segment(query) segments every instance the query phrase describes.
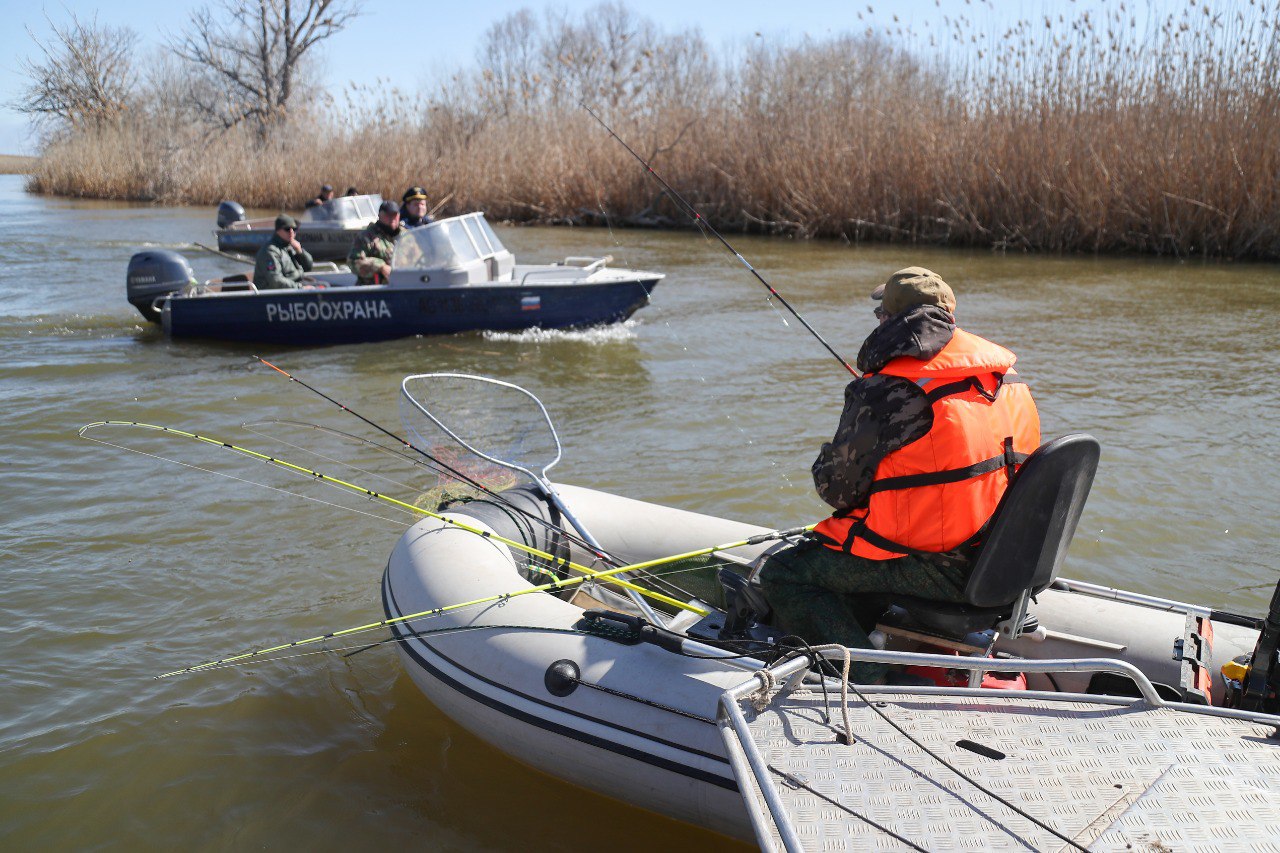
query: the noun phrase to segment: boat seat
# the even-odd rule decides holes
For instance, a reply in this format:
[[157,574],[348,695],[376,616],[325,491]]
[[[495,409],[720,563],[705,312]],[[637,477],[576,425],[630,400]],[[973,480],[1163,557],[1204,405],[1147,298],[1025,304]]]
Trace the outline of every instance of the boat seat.
[[1001,633],[1014,638],[1036,626],[1027,617],[1027,602],[1055,580],[1079,521],[1099,461],[1100,445],[1094,437],[1080,433],[1067,435],[1042,445],[1025,460],[996,508],[977,555],[964,592],[965,602],[955,603],[903,596],[886,597],[891,605],[876,627],[886,634],[928,634],[970,646],[977,645],[975,635],[999,627]]

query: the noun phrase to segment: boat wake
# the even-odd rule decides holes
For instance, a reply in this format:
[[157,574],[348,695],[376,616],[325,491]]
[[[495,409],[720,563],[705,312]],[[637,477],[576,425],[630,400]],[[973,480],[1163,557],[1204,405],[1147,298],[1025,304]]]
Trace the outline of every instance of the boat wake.
[[581,329],[544,329],[535,327],[517,332],[487,331],[483,333],[486,340],[522,343],[545,343],[566,341],[587,343],[593,345],[603,345],[634,339],[639,322],[635,320],[627,320],[623,322]]

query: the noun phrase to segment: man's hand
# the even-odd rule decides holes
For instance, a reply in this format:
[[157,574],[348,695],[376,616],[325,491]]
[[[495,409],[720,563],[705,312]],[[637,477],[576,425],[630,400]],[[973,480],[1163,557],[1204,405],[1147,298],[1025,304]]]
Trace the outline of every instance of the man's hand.
[[300,253],[302,250],[300,243],[295,235],[290,241],[290,249],[295,253]]

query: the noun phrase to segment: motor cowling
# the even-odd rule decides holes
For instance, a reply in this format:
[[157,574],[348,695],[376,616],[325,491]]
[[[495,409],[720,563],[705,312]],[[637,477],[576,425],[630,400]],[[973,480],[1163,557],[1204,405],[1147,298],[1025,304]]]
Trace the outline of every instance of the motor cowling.
[[157,304],[161,297],[180,291],[195,279],[193,272],[185,257],[177,252],[169,250],[147,250],[133,255],[129,262],[127,272],[127,299],[148,321],[160,323],[161,316]]
[[217,228],[224,229],[236,222],[244,220],[246,216],[244,208],[237,202],[229,200],[224,200],[220,204],[217,210]]

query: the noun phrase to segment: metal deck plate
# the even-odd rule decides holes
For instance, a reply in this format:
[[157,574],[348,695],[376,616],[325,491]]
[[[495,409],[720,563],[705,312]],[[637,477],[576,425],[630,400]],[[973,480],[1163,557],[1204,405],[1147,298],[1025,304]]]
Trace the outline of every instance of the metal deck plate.
[[[1270,739],[1272,727],[1174,710],[1048,700],[881,694],[868,697],[913,737],[984,786],[1091,850],[1165,851],[1280,850],[1280,741]],[[849,717],[858,742],[848,747],[835,742],[841,721],[837,695],[832,695],[828,723],[821,693],[795,692],[760,713],[744,708],[752,737],[767,763],[844,806],[846,811],[772,773],[772,779],[806,851],[903,850],[904,845],[862,818],[876,822],[928,850],[1071,849],[1065,842],[978,790],[907,740],[852,694]],[[757,808],[768,813],[753,776],[739,781]],[[1005,756],[993,759],[956,744],[966,739]]]

